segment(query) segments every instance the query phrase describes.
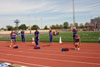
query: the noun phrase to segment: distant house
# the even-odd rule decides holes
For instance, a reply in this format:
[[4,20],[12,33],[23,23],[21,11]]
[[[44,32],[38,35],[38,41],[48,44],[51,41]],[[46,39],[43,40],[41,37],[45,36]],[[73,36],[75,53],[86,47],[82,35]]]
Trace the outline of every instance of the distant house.
[[96,31],[100,31],[100,17],[96,17],[98,18],[91,19],[89,26],[89,30]]

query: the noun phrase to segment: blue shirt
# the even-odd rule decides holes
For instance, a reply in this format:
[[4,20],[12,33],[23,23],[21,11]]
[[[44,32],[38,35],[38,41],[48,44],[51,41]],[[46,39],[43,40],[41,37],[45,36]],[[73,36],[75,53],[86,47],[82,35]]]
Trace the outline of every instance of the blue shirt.
[[24,31],[21,31],[21,35],[24,35]]
[[39,35],[39,31],[35,31],[35,38],[38,39]]
[[73,34],[77,34],[77,29],[73,29]]
[[49,31],[49,36],[52,37],[52,30]]
[[16,38],[16,33],[15,32],[11,32],[11,38]]

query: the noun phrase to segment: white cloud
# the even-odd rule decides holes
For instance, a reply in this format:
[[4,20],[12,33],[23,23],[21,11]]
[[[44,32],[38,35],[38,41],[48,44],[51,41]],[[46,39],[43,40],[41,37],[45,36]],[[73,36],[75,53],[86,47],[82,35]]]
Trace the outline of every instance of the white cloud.
[[[33,1],[36,3],[26,2],[23,3],[22,1],[18,0],[5,0],[7,1],[3,0],[0,0],[0,7],[1,11],[0,9],[0,14],[22,14],[20,13],[24,14],[22,13],[26,14],[24,13],[29,13],[33,11],[36,12],[40,11],[42,7],[46,6],[47,5],[46,1],[45,3],[39,3],[41,2],[37,3],[37,1]],[[23,1],[24,1],[25,0],[23,0]],[[31,4],[30,5],[30,3],[31,3]]]
[[[58,3],[57,1],[55,2],[47,0],[36,0],[38,1],[34,0],[0,0],[0,7],[1,11],[0,9],[0,14],[22,14],[35,13],[50,12],[72,12],[72,3],[70,2],[66,4],[65,3],[63,4],[61,3],[60,5],[58,0]],[[79,7],[78,8],[77,10],[76,8],[76,12],[79,12],[87,10],[87,9]],[[63,0],[66,2],[68,1]]]
[[[39,13],[50,12],[48,13],[53,12],[63,12],[61,13],[68,12],[72,12],[72,1],[66,0],[61,1],[59,0],[0,0],[0,7],[1,11],[0,9],[0,14],[24,14],[35,13]],[[89,5],[93,6],[91,4],[87,4],[87,2],[90,2],[90,0],[86,0],[82,1],[83,0],[79,1],[81,0],[75,0],[75,9],[76,7],[75,11],[78,12],[84,12],[88,11],[92,9]],[[96,5],[95,3],[94,5]]]
[[[60,22],[59,19],[67,18],[72,18],[72,0],[0,0],[0,25],[1,23],[1,22],[5,22],[4,25],[8,24],[13,23],[13,21],[17,18],[22,22],[20,23],[24,23],[28,25],[30,24],[26,22],[30,21],[28,22],[33,22],[35,21],[34,16],[37,16],[38,17],[38,21],[40,21],[39,17],[40,19],[42,16],[44,21],[45,19],[47,22],[47,23],[52,20],[52,22],[56,22],[54,21],[56,20]],[[97,4],[95,4],[99,1],[100,1],[100,0],[93,0],[94,1],[88,0],[75,0],[75,7],[76,17],[83,17],[83,18],[89,15],[93,15],[98,16],[100,12],[99,8],[98,10],[99,7],[92,7],[95,6],[99,5],[99,3]],[[66,21],[66,19],[64,20],[61,21]],[[27,16],[29,15],[32,17]],[[68,20],[70,19],[67,19],[67,21]],[[80,20],[82,20],[81,18]]]

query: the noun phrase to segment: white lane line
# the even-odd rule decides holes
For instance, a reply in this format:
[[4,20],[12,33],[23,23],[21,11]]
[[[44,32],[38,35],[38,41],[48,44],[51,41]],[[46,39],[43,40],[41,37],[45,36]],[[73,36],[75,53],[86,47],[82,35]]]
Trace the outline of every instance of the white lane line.
[[29,56],[18,55],[10,54],[6,54],[2,53],[2,55],[10,55],[8,56],[12,55],[11,56],[23,57],[28,58],[39,59],[44,60],[55,61],[66,62],[70,62],[74,63],[83,64],[96,65],[100,65],[100,63],[98,63],[86,62],[77,61],[65,60],[54,59],[44,58],[37,57]]
[[[35,52],[33,53],[35,54],[40,54],[51,55],[62,56],[66,56],[67,58],[67,56],[71,57],[75,57],[84,58],[98,58],[99,60],[100,57],[94,57],[88,56],[90,57],[86,56],[78,56],[72,55],[68,55],[56,54],[44,53]],[[19,51],[13,51],[15,52],[26,53],[32,53],[34,52],[31,52]],[[5,51],[12,51],[13,52],[12,50],[2,50]],[[80,54],[79,52],[78,54]]]
[[84,54],[95,54],[100,55],[100,53],[96,53],[84,52],[70,52],[73,53]]
[[49,67],[51,66],[39,65],[39,64],[27,63],[19,61],[10,60],[6,59],[0,59],[2,61],[6,61],[16,63],[29,65],[33,66],[44,67]]
[[[89,52],[87,51],[85,52],[70,52],[73,53],[78,53],[83,54],[81,53],[89,54],[100,54],[99,52],[97,53],[92,53],[94,52],[90,53],[90,50]],[[57,52],[61,52],[61,51],[49,50],[39,50],[42,51],[46,51],[44,52],[49,51]],[[31,50],[33,49],[29,49],[27,50]]]
[[[40,50],[43,51],[50,51],[57,52],[61,52],[59,51],[54,51],[57,49],[51,49],[53,50],[43,48],[46,50]],[[86,52],[90,52],[88,53],[92,52],[93,54],[93,51],[100,51],[100,50],[87,50],[86,48]],[[0,48],[1,49],[6,48],[8,47],[4,47]],[[26,49],[29,50],[34,50],[32,49]],[[62,49],[60,48],[59,48],[60,50]],[[22,47],[21,49],[23,49]],[[10,49],[10,48],[9,47],[9,49]],[[83,51],[83,50],[82,49],[82,51]]]
[[[85,52],[71,52],[70,50],[70,53],[74,53],[83,54],[100,54],[99,52],[97,53],[92,53],[94,52],[91,53],[87,51]],[[59,52],[61,51],[49,50],[41,50],[39,51],[44,51],[44,52],[48,51]],[[3,48],[5,48],[6,47],[0,48],[0,50],[5,50]],[[32,49],[26,49],[28,50],[32,50]],[[34,48],[33,50],[34,51]]]
[[[82,54],[95,54],[100,55],[100,53],[96,53],[84,52],[71,52],[69,53],[73,53],[77,54],[75,53]],[[39,50],[42,51],[52,51],[50,50]],[[4,50],[5,49],[0,49],[0,50]],[[20,51],[18,52],[22,52],[24,51]],[[32,53],[34,51],[33,49]],[[9,51],[11,50],[6,50]],[[57,50],[56,52],[58,52]],[[54,50],[54,52],[55,52],[55,51]]]
[[[79,56],[71,55],[67,55],[55,54],[45,53],[41,53],[35,52],[33,53],[35,54],[42,54],[51,55],[64,56],[69,56],[74,57],[87,58],[100,58],[100,57],[92,57],[88,56],[90,57],[84,56]],[[26,52],[24,53],[32,53],[34,52]],[[21,51],[23,53],[24,51]],[[19,52],[20,52],[20,51],[19,51]]]

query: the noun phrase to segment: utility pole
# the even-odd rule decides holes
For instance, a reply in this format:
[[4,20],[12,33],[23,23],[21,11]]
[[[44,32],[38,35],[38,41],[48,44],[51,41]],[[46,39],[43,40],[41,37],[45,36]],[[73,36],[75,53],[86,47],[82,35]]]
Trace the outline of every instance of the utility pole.
[[41,30],[43,26],[43,24],[42,26],[43,18],[41,16]]
[[73,2],[73,24],[75,27],[75,4],[74,0],[72,0]]
[[38,17],[36,16],[34,17],[35,23],[36,26],[38,22]]
[[32,34],[31,27],[32,29],[31,22],[31,15],[29,15],[29,26],[30,34]]

